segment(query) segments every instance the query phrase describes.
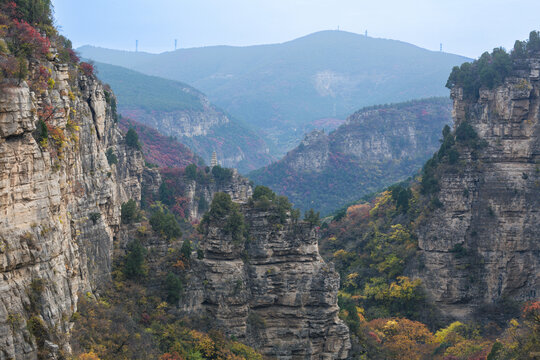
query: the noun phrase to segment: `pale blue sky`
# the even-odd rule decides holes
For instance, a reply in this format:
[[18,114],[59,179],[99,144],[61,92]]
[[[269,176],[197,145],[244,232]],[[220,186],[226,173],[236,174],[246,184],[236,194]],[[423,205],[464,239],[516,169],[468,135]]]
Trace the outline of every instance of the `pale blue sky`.
[[196,47],[212,45],[246,45],[283,42],[317,31],[337,28],[363,34],[367,28],[369,36],[401,40],[432,50],[439,50],[439,44],[443,42],[443,50],[471,57],[477,57],[484,51],[497,46],[512,47],[515,39],[526,39],[531,29],[540,29],[540,0],[381,0],[375,1],[353,0],[132,0],[53,0],[57,22],[63,33],[73,41],[75,48],[85,44],[118,49],[133,50],[138,38],[140,51],[157,52],[173,50],[175,37],[179,42],[179,47]]

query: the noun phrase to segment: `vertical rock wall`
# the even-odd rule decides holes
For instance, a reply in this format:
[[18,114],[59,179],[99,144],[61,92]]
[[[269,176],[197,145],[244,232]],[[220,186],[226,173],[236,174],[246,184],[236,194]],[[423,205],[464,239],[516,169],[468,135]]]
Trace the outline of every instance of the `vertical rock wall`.
[[243,204],[242,211],[249,229],[246,243],[237,243],[223,231],[224,225],[217,221],[209,225],[208,234],[200,244],[204,257],[195,261],[184,297],[184,309],[188,314],[200,316],[227,333],[258,349],[265,355],[282,359],[343,359],[347,357],[350,346],[348,327],[338,318],[337,293],[339,286],[339,276],[330,265],[325,263],[319,254],[316,230],[303,222],[294,223],[289,217],[283,225],[276,221],[276,210],[259,210]]
[[442,172],[439,181],[440,191],[438,195],[443,207],[430,214],[426,225],[419,229],[419,242],[425,267],[420,274],[431,298],[453,317],[462,318],[469,316],[483,305],[492,304],[507,298],[521,301],[538,299],[540,295],[540,135],[539,113],[540,107],[539,59],[530,59],[526,70],[518,70],[500,86],[492,90],[482,89],[478,101],[464,98],[462,89],[456,87],[453,91],[455,128],[466,121],[477,131],[480,145],[477,149],[465,146],[461,150],[457,169]]
[[[96,289],[100,283],[110,277],[112,241],[119,224],[121,203],[130,198],[140,200],[143,163],[142,153],[125,147],[122,136],[116,128],[102,85],[95,78],[81,75],[77,70],[56,62],[32,64],[31,70],[43,66],[51,70],[54,86],[38,94],[32,91],[24,81],[19,85],[4,84],[0,90],[0,344],[0,359],[32,359],[47,356],[55,358],[70,348],[67,342],[70,317],[76,309],[78,293]],[[60,129],[65,135],[61,150],[50,137],[48,144],[39,144],[35,139],[37,120],[46,116],[51,129]],[[111,147],[119,159],[116,165],[109,165],[105,153]]]

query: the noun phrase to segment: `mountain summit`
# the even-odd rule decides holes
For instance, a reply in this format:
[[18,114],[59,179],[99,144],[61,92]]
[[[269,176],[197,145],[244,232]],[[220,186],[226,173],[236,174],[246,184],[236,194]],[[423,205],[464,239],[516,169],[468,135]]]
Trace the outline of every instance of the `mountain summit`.
[[259,130],[268,139],[271,155],[282,155],[297,144],[305,133],[317,127],[312,122],[322,119],[345,119],[347,115],[364,106],[437,96],[447,96],[449,91],[443,87],[451,68],[468,60],[464,57],[448,53],[431,51],[400,41],[375,38],[342,31],[321,31],[285,43],[242,47],[218,46],[184,49],[158,54],[139,53],[86,46],[79,48],[82,56],[101,62],[122,66],[147,74],[185,82],[207,94],[211,101],[235,117]]

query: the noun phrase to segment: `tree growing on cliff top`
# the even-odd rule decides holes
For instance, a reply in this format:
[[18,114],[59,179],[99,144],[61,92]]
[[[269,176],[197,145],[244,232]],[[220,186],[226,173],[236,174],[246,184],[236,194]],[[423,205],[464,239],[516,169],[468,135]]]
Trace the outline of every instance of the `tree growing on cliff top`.
[[480,58],[470,63],[463,63],[460,67],[454,66],[445,86],[451,89],[456,86],[463,88],[463,95],[468,98],[477,99],[479,95],[480,88],[485,87],[492,89],[502,84],[505,78],[510,75],[513,68],[512,60],[509,54],[502,48],[495,48],[491,54],[488,52],[483,53]]
[[222,228],[225,234],[231,235],[233,242],[240,243],[244,240],[246,233],[246,227],[244,217],[239,210],[238,205],[234,203],[229,195],[225,193],[220,192],[215,194],[210,208],[209,212],[205,214],[199,226],[199,229],[207,233],[208,227],[211,221],[215,221],[216,220],[221,221],[225,220],[225,224]]
[[312,227],[315,226],[319,226],[320,224],[320,213],[318,212],[316,212],[312,209],[308,210],[310,211],[306,211],[304,219],[304,221],[308,222]]

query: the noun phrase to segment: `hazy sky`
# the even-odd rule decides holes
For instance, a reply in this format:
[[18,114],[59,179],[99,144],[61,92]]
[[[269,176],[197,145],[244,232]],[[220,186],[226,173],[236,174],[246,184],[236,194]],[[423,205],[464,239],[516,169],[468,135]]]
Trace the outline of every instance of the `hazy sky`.
[[401,40],[432,50],[439,50],[439,44],[443,42],[443,50],[471,57],[477,57],[484,51],[499,46],[511,48],[515,40],[527,38],[530,30],[540,28],[540,0],[377,0],[373,1],[355,0],[93,0],[53,0],[57,22],[63,34],[69,37],[76,47],[87,44],[118,49],[135,50],[135,40],[139,39],[139,51],[158,52],[174,50],[174,38],[178,39],[179,48],[214,45],[246,45],[283,42],[317,31],[336,28],[363,34],[366,29],[369,36]]

